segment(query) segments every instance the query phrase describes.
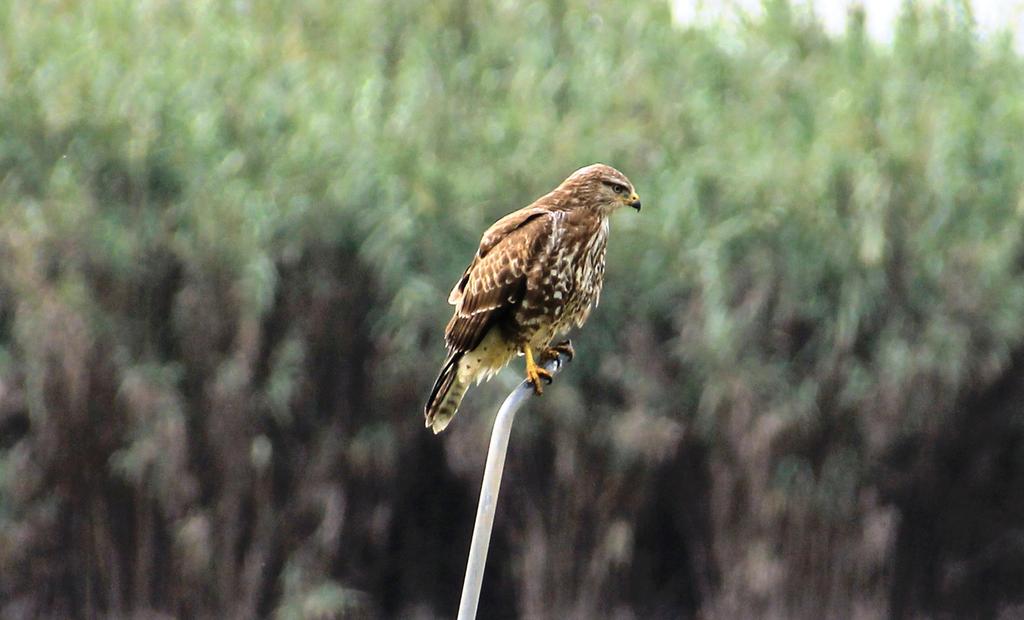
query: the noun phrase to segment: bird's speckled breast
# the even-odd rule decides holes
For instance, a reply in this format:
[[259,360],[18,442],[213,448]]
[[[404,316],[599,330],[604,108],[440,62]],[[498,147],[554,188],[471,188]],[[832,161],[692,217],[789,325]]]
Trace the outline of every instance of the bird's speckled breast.
[[567,332],[573,325],[580,326],[585,322],[593,305],[598,302],[603,282],[608,231],[608,217],[580,210],[574,212],[558,213],[555,231],[548,245],[548,252],[529,275],[523,302],[514,314],[515,340],[537,348],[545,347],[556,337]]

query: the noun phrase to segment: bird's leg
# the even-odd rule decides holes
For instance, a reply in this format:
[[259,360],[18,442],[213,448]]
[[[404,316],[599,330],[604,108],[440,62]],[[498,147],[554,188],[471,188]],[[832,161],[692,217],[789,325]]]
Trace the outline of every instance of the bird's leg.
[[558,358],[560,354],[564,354],[570,362],[574,358],[575,352],[571,342],[572,341],[567,339],[557,344],[545,348],[541,353],[540,358],[542,362],[553,360]]
[[552,381],[552,374],[544,368],[536,364],[533,358],[531,347],[528,345],[524,347],[526,359],[526,378],[533,386],[534,390],[537,395],[541,395],[543,391],[541,380],[546,380],[549,385]]

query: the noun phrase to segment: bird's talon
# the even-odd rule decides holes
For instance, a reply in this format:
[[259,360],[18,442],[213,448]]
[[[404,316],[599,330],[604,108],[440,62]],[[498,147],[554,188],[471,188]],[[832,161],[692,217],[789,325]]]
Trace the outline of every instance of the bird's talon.
[[535,366],[532,370],[528,369],[527,374],[527,379],[533,386],[534,390],[537,395],[541,395],[543,393],[543,389],[542,385],[545,383],[549,385],[553,382],[553,377],[551,373],[542,367]]
[[553,376],[551,372],[535,363],[531,351],[528,347],[525,352],[526,356],[526,380],[533,385],[534,390],[537,395],[541,395],[543,391],[542,383],[552,384]]
[[567,361],[571,361],[574,358],[575,352],[570,340],[566,340],[562,342],[550,347],[545,348],[542,352],[541,357],[543,361],[557,360],[560,355],[566,355]]

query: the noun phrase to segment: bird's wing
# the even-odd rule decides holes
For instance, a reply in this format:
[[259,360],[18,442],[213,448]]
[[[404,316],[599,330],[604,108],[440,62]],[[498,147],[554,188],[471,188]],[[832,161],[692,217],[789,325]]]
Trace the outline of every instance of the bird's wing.
[[534,265],[539,255],[546,251],[554,233],[554,218],[551,212],[542,208],[526,208],[506,216],[493,225],[484,233],[479,249],[472,262],[451,292],[449,300],[455,307],[455,312],[445,331],[446,343],[451,350],[468,351],[476,347],[496,320],[521,301],[525,292],[528,272]]

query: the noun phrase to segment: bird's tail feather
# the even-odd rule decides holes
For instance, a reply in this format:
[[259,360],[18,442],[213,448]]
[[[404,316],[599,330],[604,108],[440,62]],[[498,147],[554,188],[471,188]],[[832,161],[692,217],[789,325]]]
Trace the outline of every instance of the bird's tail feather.
[[470,386],[470,382],[461,382],[458,378],[458,368],[464,352],[453,351],[449,354],[444,363],[425,406],[425,425],[436,434],[444,430],[454,416],[466,392]]

